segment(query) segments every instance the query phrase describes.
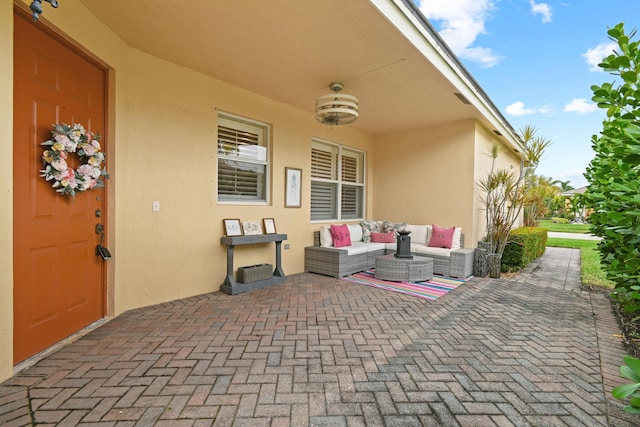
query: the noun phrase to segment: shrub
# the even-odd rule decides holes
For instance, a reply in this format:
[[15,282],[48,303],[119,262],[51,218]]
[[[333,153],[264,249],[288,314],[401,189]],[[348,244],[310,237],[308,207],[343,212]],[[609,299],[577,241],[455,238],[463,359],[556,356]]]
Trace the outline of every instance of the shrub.
[[564,224],[568,224],[569,222],[569,220],[565,218],[557,217],[552,218],[552,220],[553,223]]
[[637,359],[630,356],[625,356],[624,359],[625,365],[620,366],[620,376],[621,376],[632,381],[632,383],[619,386],[612,390],[612,395],[618,399],[623,399],[630,398],[629,405],[624,407],[624,411],[634,414],[640,414],[640,392],[637,391],[640,387],[640,360]]
[[625,311],[630,312],[640,311],[640,298],[636,298],[637,291],[633,288],[640,286],[640,192],[639,172],[640,168],[640,47],[637,41],[632,41],[636,32],[625,35],[624,25],[621,23],[608,30],[609,38],[618,45],[614,52],[605,58],[599,66],[618,78],[616,82],[591,86],[594,94],[592,99],[601,108],[607,110],[601,133],[591,138],[595,156],[587,168],[585,176],[589,182],[588,190],[585,194],[586,204],[595,210],[589,219],[593,234],[603,238],[598,247],[602,255],[602,264],[608,278],[616,283],[616,292]]
[[521,227],[511,231],[502,259],[502,272],[509,272],[518,271],[524,268],[544,253],[547,240],[547,229],[538,227]]

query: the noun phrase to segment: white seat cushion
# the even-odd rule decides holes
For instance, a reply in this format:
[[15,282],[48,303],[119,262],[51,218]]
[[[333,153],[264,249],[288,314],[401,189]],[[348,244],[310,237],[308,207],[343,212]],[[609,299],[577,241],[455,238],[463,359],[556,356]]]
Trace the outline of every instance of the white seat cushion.
[[421,255],[427,256],[431,255],[438,256],[444,256],[449,257],[450,255],[451,249],[443,248],[428,247],[427,245],[417,244],[411,244],[411,251]]
[[387,244],[383,243],[375,243],[371,242],[373,243],[366,243],[368,250],[368,252],[371,252],[381,250],[385,250]]
[[365,254],[369,251],[368,245],[363,243],[364,242],[355,242],[353,245],[339,248],[341,250],[346,250],[348,254],[348,255]]

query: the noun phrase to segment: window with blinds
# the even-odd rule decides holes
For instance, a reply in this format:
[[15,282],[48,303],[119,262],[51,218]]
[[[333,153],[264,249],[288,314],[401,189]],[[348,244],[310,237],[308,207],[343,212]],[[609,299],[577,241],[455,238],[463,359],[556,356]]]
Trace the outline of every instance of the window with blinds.
[[220,115],[218,121],[218,201],[246,201],[267,202],[266,191],[267,187],[268,157],[267,153],[268,139],[268,125],[243,120],[232,116]]
[[318,140],[313,140],[311,154],[311,221],[330,220],[343,220],[363,218],[364,182],[364,153],[338,145]]

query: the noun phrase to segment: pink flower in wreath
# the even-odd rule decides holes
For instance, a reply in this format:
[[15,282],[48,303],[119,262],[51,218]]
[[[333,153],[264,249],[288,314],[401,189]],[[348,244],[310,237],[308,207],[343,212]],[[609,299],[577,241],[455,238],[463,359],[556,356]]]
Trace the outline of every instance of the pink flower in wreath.
[[87,190],[87,189],[91,188],[91,179],[86,178],[81,180],[80,181],[79,187],[81,191]]
[[73,169],[72,168],[68,168],[67,170],[63,172],[63,176],[62,174],[63,179],[69,180],[74,179],[75,181],[75,173]]
[[84,164],[80,166],[79,166],[77,170],[78,174],[84,177],[96,178],[100,176],[100,172],[99,168],[94,167],[88,164]]
[[66,146],[68,145],[70,141],[68,137],[64,134],[57,133],[54,137],[55,141],[60,143]]
[[78,187],[78,184],[75,178],[75,173],[73,169],[69,168],[62,175],[61,184],[64,188],[68,186],[74,189]]
[[95,147],[92,146],[94,145],[88,144],[87,144],[83,146],[83,150],[86,156],[92,156],[94,155],[96,151]]
[[67,153],[65,152],[67,151],[62,151],[60,152],[59,153],[59,154],[61,158],[66,160],[68,157]]

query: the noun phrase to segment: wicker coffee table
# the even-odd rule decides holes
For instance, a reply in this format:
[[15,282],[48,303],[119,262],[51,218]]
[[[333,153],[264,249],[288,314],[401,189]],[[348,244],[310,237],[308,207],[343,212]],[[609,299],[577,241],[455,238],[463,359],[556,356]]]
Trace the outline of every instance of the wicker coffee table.
[[433,259],[420,256],[414,256],[410,259],[406,258],[398,258],[391,254],[390,255],[380,256],[375,259],[375,276],[377,279],[393,281],[421,281],[433,279]]

